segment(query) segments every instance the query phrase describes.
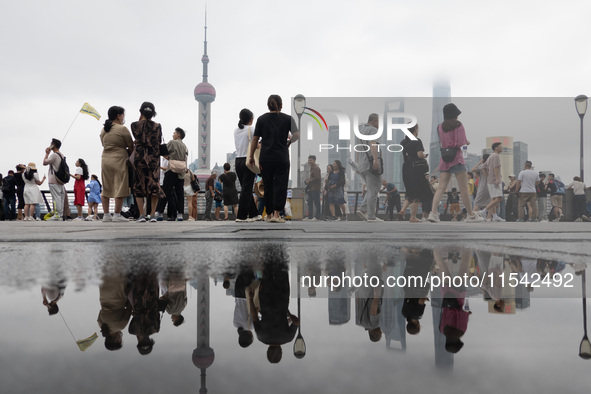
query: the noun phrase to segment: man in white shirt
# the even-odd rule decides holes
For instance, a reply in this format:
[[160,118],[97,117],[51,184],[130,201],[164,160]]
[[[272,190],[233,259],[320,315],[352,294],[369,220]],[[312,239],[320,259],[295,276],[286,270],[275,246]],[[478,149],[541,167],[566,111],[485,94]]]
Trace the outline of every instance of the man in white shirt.
[[50,165],[48,179],[49,187],[55,207],[55,215],[49,220],[58,221],[62,220],[64,212],[64,202],[66,195],[66,191],[64,185],[59,181],[55,175],[60,166],[63,156],[59,150],[62,142],[54,138],[52,139],[50,147],[46,148],[43,163],[44,166]]
[[529,221],[533,222],[537,221],[537,203],[536,199],[537,195],[536,190],[536,186],[539,182],[539,174],[532,169],[532,161],[526,161],[523,170],[518,174],[517,191],[519,194],[518,217],[517,222],[524,222],[524,208],[526,203],[529,203]]

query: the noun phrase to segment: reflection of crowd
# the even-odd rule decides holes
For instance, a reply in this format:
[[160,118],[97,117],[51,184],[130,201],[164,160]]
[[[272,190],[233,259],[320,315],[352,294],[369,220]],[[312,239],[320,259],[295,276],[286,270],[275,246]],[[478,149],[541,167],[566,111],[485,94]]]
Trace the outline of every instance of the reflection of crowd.
[[[401,349],[406,349],[406,335],[426,335],[421,322],[429,304],[433,312],[434,336],[440,336],[440,351],[456,354],[475,338],[466,336],[473,313],[480,314],[484,310],[494,314],[515,314],[536,287],[534,280],[555,280],[556,275],[567,278],[567,264],[551,260],[505,255],[501,253],[444,246],[432,249],[418,248],[403,248],[398,252],[380,253],[373,251],[355,256],[352,261],[337,252],[325,264],[315,260],[309,261],[300,267],[303,274],[312,278],[304,297],[327,296],[329,325],[342,325],[350,322],[351,298],[354,302],[355,324],[362,328],[371,342],[400,343]],[[156,342],[155,338],[162,330],[164,314],[170,316],[170,322],[177,327],[185,323],[183,313],[187,305],[187,285],[189,278],[181,268],[174,265],[159,269],[146,265],[131,268],[113,262],[104,265],[99,292],[100,309],[97,320],[107,350],[117,350],[123,346],[125,329],[132,335],[139,354],[146,355],[152,352]],[[252,247],[232,265],[223,269],[223,287],[234,299],[233,325],[236,330],[238,346],[245,349],[261,342],[267,349],[267,360],[272,363],[279,363],[284,356],[285,345],[293,343],[301,327],[299,312],[295,316],[291,297],[287,249],[281,247]],[[41,288],[43,304],[51,316],[60,313],[59,303],[64,297],[67,281],[61,266],[55,266]],[[319,283],[324,275],[367,277],[371,279],[361,285],[342,284],[327,290]],[[404,278],[403,284],[391,285],[388,281],[391,277]],[[585,269],[584,265],[573,266],[575,275],[580,275]],[[479,295],[482,301],[471,308],[469,301]],[[213,270],[210,274],[217,280],[221,274]]]

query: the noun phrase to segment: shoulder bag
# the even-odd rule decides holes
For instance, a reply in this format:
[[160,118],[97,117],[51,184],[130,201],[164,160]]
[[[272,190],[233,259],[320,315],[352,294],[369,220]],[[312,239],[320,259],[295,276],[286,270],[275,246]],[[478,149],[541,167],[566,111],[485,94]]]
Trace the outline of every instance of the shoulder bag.
[[383,160],[380,154],[377,159],[379,164],[377,170],[373,170],[373,163],[374,159],[372,154],[368,151],[366,153],[368,157],[369,165],[370,172],[374,175],[382,175],[384,170],[383,161]]
[[260,168],[259,159],[260,153],[260,149],[257,145],[257,147],[253,155],[255,163],[254,166],[250,164],[249,159],[251,150],[251,146],[253,143],[258,144],[258,138],[256,142],[252,137],[253,137],[251,133],[251,126],[249,126],[248,135],[249,140],[248,149],[247,160],[246,165],[249,170],[255,174],[259,175],[261,171]]
[[459,149],[459,147],[454,147],[442,148],[441,143],[439,136],[439,126],[438,124],[437,130],[438,142],[439,142],[441,157],[443,161],[447,163],[452,162],[455,158]]

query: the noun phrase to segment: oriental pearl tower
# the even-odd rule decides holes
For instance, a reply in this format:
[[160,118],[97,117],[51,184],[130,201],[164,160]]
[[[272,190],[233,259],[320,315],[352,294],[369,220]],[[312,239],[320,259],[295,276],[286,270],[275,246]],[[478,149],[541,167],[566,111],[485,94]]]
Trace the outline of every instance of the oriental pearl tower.
[[210,346],[210,336],[209,301],[210,294],[209,283],[209,278],[206,273],[202,272],[198,276],[196,286],[197,284],[197,345],[192,354],[192,362],[200,371],[200,380],[201,386],[199,392],[201,394],[208,393],[206,381],[206,370],[213,364],[215,357],[215,352]]
[[199,117],[198,121],[199,139],[199,148],[198,152],[199,162],[199,168],[206,169],[210,169],[210,150],[211,128],[211,103],[215,100],[216,94],[215,88],[208,81],[208,67],[209,59],[207,53],[207,36],[206,15],[204,29],[205,29],[204,52],[202,59],[203,69],[202,82],[197,85],[194,90],[194,94],[195,100],[199,102]]

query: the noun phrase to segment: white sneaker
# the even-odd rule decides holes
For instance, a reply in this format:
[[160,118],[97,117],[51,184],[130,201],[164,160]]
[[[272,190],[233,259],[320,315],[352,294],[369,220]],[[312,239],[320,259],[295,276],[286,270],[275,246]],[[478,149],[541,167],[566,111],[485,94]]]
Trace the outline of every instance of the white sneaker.
[[128,219],[119,214],[120,215],[114,215],[112,219],[113,222],[128,222]]
[[434,223],[438,223],[440,222],[439,213],[431,212],[429,215],[427,220],[430,222]]
[[110,213],[104,213],[102,221],[105,222],[112,222],[113,220],[113,215]]
[[47,220],[52,221],[62,221],[62,219],[59,215],[55,215],[53,216],[49,219]]
[[82,221],[85,219],[81,216],[77,216],[74,220],[75,221]]
[[486,221],[486,219],[481,216],[474,213],[471,216],[469,215],[466,220],[467,223],[481,223]]
[[250,222],[253,220],[247,219],[249,218],[245,219],[241,219],[237,218],[236,220],[235,218],[235,222],[241,223]]
[[383,222],[383,220],[377,217],[373,219],[369,219],[366,221],[371,222]]
[[357,216],[361,218],[362,220],[367,221],[368,219],[367,215],[366,213],[359,210],[357,212]]
[[495,222],[506,222],[506,220],[501,218],[501,217],[496,214],[494,214],[493,217],[492,221]]
[[487,210],[479,210],[481,211],[476,211],[474,212],[475,214],[480,216],[484,218],[487,218]]

